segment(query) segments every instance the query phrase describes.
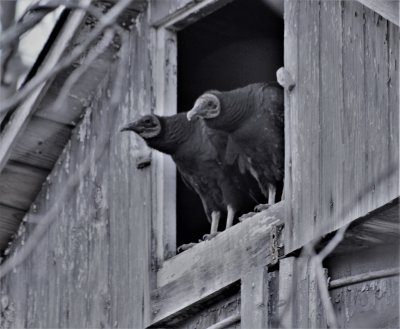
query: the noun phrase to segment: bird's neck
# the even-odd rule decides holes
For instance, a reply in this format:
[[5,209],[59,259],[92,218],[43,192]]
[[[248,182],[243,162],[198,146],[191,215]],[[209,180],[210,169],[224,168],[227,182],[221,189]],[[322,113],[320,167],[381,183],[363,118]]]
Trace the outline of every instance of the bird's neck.
[[235,96],[232,92],[226,92],[218,95],[220,100],[221,110],[220,114],[217,119],[209,120],[208,125],[209,127],[218,129],[223,128],[224,131],[229,132],[235,131],[244,121],[251,117],[253,108],[250,103],[252,99],[246,95],[239,100]]
[[185,113],[180,113],[170,117],[165,117],[159,118],[162,126],[162,133],[158,136],[154,138],[147,140],[147,144],[151,147],[160,151],[164,153],[172,155],[175,154],[190,137],[193,129],[193,123],[189,122],[186,117]]

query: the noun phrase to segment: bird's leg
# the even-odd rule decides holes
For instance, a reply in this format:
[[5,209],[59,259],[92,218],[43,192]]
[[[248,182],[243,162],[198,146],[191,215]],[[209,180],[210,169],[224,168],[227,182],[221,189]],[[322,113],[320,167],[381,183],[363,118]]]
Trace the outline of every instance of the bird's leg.
[[268,203],[266,204],[260,204],[255,207],[255,211],[260,212],[267,209],[272,205],[275,204],[276,194],[276,187],[272,184],[268,184]]
[[235,210],[231,207],[233,206],[229,205],[227,207],[227,214],[226,229],[227,229],[232,226],[234,218],[235,212]]
[[198,243],[193,242],[192,243],[184,244],[178,247],[177,249],[177,253],[180,253],[187,250],[191,248]]
[[282,202],[285,198],[285,187],[283,184],[283,187],[281,196],[281,200]]
[[270,205],[271,205],[275,204],[276,194],[276,188],[273,184],[269,184],[268,203]]
[[218,229],[220,217],[221,213],[218,211],[213,211],[211,214],[212,221],[211,224],[211,230],[210,234],[206,234],[203,236],[203,240],[209,240],[214,237],[218,234]]

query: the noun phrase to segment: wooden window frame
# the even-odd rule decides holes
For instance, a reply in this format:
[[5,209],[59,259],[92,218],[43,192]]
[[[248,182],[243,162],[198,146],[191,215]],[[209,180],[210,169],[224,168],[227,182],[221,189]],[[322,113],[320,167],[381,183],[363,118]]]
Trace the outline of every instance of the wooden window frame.
[[[177,32],[234,0],[205,0],[201,2],[190,0],[177,1],[182,5],[171,12],[157,12],[157,6],[161,2],[156,0],[151,11],[152,33],[151,40],[153,59],[153,76],[155,101],[154,114],[166,116],[177,114]],[[157,265],[161,266],[164,260],[176,255],[176,193],[170,193],[176,190],[176,179],[177,175],[175,166],[169,157],[156,152],[154,156],[153,176],[154,180],[153,192],[153,200],[155,200],[153,221],[155,250]]]
[[[262,296],[253,296],[252,289],[267,282],[267,266],[277,263],[284,207],[282,202],[269,209],[266,214],[257,214],[252,218],[225,231],[210,241],[202,243],[175,257],[176,243],[176,193],[170,191],[176,191],[176,169],[171,158],[156,151],[153,155],[153,193],[152,240],[151,244],[152,256],[149,285],[149,296],[147,304],[147,327],[159,327],[167,324],[179,315],[183,315],[194,306],[212,298],[234,285],[241,282],[241,297],[255,305]],[[214,12],[234,0],[176,0],[177,7],[172,10],[160,0],[154,0],[150,9],[152,28],[151,36],[152,70],[154,85],[154,113],[160,115],[172,115],[177,113],[177,32],[198,20]],[[249,313],[244,310],[223,321],[231,323],[240,321],[251,326],[265,320],[267,309],[263,308],[257,310],[254,315],[240,319],[240,314]],[[187,289],[176,289],[177,285]],[[191,287],[192,283],[198,287]]]

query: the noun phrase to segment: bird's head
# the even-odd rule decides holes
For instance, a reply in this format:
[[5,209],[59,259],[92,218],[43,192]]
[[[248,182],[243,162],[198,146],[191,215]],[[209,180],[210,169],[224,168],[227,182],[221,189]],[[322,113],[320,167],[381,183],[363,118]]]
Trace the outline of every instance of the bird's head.
[[144,139],[152,138],[159,135],[161,131],[161,125],[160,121],[158,117],[154,115],[145,115],[121,128],[120,131],[132,131],[136,133]]
[[215,118],[220,115],[221,107],[220,101],[216,95],[210,93],[206,93],[199,97],[196,101],[193,107],[187,114],[187,119],[190,121],[195,118],[200,117],[206,119],[210,119]]

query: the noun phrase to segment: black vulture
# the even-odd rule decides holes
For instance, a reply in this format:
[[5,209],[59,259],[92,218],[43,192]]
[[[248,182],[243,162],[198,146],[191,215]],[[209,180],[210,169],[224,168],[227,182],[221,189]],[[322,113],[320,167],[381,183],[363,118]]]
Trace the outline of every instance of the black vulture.
[[275,82],[251,84],[241,88],[225,92],[215,91],[209,91],[199,97],[196,101],[193,108],[187,114],[188,121],[197,117],[202,117],[209,128],[228,133],[228,141],[225,157],[228,164],[237,163],[241,171],[249,171],[257,181],[263,193],[268,199],[268,204],[275,204],[276,191],[283,188],[284,164],[284,104],[283,89]]
[[218,226],[221,215],[226,216],[226,228],[231,226],[235,216],[252,210],[262,197],[256,181],[251,181],[249,177],[240,173],[236,166],[226,165],[220,155],[225,153],[228,138],[226,133],[209,129],[202,120],[193,120],[189,122],[186,117],[186,113],[179,113],[172,116],[166,116],[146,115],[122,128],[121,131],[133,131],[143,138],[149,147],[170,155],[174,161],[178,170],[186,184],[198,194],[201,200],[208,219],[211,224],[211,232],[208,239],[217,234]]

